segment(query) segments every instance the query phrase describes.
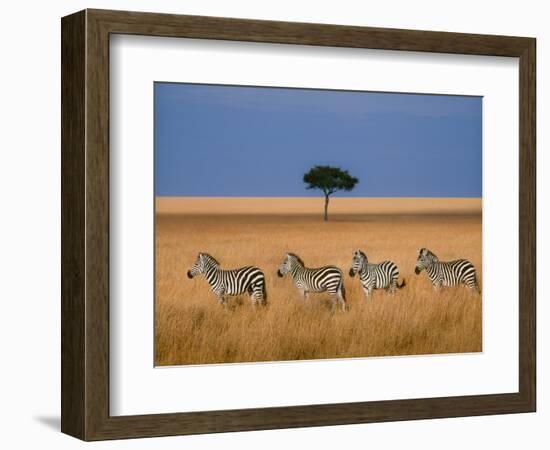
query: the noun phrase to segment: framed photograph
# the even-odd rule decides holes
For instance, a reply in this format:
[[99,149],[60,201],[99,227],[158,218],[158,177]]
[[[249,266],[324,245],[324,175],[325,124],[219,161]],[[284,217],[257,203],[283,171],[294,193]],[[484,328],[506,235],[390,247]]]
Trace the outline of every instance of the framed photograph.
[[527,412],[536,409],[536,228],[535,38],[529,38],[96,10],[87,10],[62,18],[62,431],[85,440],[114,439]]

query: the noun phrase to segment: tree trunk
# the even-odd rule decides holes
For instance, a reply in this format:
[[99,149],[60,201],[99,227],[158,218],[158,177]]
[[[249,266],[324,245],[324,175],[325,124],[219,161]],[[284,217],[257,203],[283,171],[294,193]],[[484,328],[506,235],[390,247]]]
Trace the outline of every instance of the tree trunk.
[[327,195],[325,195],[324,216],[324,221],[328,221],[328,212],[329,196]]

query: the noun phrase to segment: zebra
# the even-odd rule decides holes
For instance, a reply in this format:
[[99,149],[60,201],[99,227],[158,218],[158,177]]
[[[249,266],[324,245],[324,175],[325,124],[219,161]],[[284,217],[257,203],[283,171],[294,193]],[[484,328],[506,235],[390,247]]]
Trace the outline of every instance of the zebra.
[[385,289],[393,294],[397,288],[402,289],[406,284],[404,278],[401,284],[398,284],[399,272],[398,267],[391,261],[385,261],[375,264],[369,263],[366,254],[360,250],[356,250],[353,254],[352,265],[348,274],[353,277],[358,273],[366,298],[370,295],[374,289]]
[[343,282],[343,273],[338,267],[332,266],[326,266],[318,268],[307,268],[299,257],[295,254],[291,253],[287,253],[283,262],[278,269],[278,276],[282,277],[289,272],[292,276],[294,284],[301,293],[305,302],[310,292],[317,293],[328,291],[331,297],[334,310],[338,302],[344,312],[346,309],[345,289]]
[[480,290],[474,265],[468,260],[462,259],[446,262],[440,262],[436,255],[426,248],[422,248],[419,253],[416,264],[415,271],[417,275],[425,269],[434,288],[437,290],[442,287],[446,287],[455,286],[462,283],[466,285],[467,287],[480,293]]
[[221,269],[219,262],[207,253],[199,253],[196,260],[191,269],[187,271],[187,276],[191,279],[199,274],[203,274],[208,282],[220,305],[225,305],[225,296],[236,296],[247,292],[250,296],[253,305],[267,305],[267,299],[264,274],[259,268],[251,266],[228,270]]

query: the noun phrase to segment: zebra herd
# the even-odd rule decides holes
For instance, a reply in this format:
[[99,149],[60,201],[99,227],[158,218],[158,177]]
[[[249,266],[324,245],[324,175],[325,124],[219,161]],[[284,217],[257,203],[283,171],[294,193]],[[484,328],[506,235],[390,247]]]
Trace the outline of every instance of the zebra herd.
[[[225,304],[226,297],[248,293],[254,306],[267,304],[265,276],[261,269],[253,266],[248,266],[236,269],[222,269],[216,259],[206,253],[199,253],[192,267],[186,274],[190,278],[203,274],[221,305]],[[280,278],[290,273],[294,284],[305,301],[310,293],[329,292],[334,309],[338,304],[344,312],[346,310],[346,301],[343,272],[338,267],[330,265],[317,268],[308,268],[295,253],[287,253],[277,272]],[[434,289],[438,290],[442,287],[449,287],[463,284],[472,290],[480,292],[475,268],[470,261],[463,259],[445,262],[439,260],[435,254],[423,247],[418,254],[415,269],[417,275],[425,269]],[[358,250],[353,253],[351,268],[348,274],[352,277],[358,275],[366,297],[369,297],[374,289],[384,289],[391,293],[405,286],[405,280],[398,284],[399,272],[397,265],[391,261],[385,261],[378,263],[369,263],[367,256],[363,251]]]

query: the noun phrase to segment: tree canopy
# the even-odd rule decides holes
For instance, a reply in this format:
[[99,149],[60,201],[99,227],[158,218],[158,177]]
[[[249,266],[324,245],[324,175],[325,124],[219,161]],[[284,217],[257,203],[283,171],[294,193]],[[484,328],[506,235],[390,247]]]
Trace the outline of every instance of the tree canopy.
[[328,220],[328,211],[329,196],[338,191],[351,191],[359,181],[357,178],[350,175],[347,170],[342,170],[341,168],[328,166],[314,166],[303,176],[303,180],[307,185],[306,189],[319,189],[325,194],[325,220]]

